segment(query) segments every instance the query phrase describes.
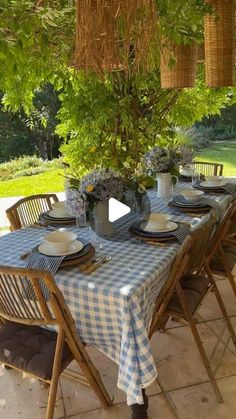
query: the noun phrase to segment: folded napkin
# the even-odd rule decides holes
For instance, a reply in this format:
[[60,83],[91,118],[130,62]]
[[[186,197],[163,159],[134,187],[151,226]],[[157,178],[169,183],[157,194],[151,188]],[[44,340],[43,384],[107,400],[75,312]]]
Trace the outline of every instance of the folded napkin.
[[232,183],[228,183],[225,185],[220,187],[224,190],[230,194],[235,198],[236,196],[236,184]]
[[[46,271],[51,273],[52,276],[54,276],[59,268],[59,267],[65,256],[49,256],[41,254],[38,250],[38,245],[32,249],[28,259],[27,266],[29,268],[31,268]],[[25,278],[25,292],[27,297],[35,300],[36,298],[33,288],[30,282]],[[50,295],[49,291],[43,281],[40,281],[40,285],[43,293],[47,301]]]
[[191,226],[189,224],[183,223],[179,223],[178,221],[178,229],[175,230],[170,233],[175,236],[180,243],[183,243],[186,238],[191,232]]
[[48,256],[43,254],[38,251],[38,246],[34,248],[33,248],[29,256],[27,264],[27,267],[46,271],[50,272],[53,276],[55,275],[61,263],[65,257],[66,256]]

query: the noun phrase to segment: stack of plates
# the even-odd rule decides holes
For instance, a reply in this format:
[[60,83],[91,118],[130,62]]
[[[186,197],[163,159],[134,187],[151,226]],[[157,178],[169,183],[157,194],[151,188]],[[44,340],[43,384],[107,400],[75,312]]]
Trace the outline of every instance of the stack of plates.
[[209,193],[223,193],[226,191],[221,187],[224,186],[228,183],[226,181],[224,182],[222,181],[219,185],[215,186],[212,186],[211,181],[210,183],[207,181],[202,181],[204,182],[195,183],[197,184],[193,185],[194,188],[202,190]]
[[60,266],[62,267],[65,266],[77,264],[81,263],[87,260],[92,257],[95,251],[91,243],[89,243],[85,245],[81,242],[76,240],[66,252],[60,253],[56,253],[51,251],[48,247],[46,243],[43,243],[39,245],[37,250],[44,255],[49,256],[65,256]]
[[176,236],[172,233],[175,231],[179,228],[178,224],[174,222],[168,222],[164,229],[156,228],[155,231],[150,231],[148,228],[148,224],[146,221],[142,220],[136,223],[135,223],[130,227],[129,232],[133,235],[147,241],[159,241],[176,240]]
[[73,224],[75,221],[75,217],[70,215],[60,216],[57,215],[54,209],[41,214],[40,217],[40,221],[42,221],[48,224]]
[[[192,182],[192,176],[187,176],[180,174],[178,177],[179,181],[188,182]],[[204,175],[201,174],[200,177],[200,178],[203,182],[205,179]]]
[[206,212],[211,210],[211,208],[209,205],[205,205],[197,202],[191,202],[184,201],[183,197],[180,195],[174,196],[171,202],[169,202],[169,206],[172,207],[176,208],[184,212]]

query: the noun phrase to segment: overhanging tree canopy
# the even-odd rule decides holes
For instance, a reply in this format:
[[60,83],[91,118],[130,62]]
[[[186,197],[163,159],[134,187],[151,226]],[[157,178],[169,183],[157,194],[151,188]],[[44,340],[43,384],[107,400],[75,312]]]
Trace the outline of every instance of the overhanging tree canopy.
[[[93,74],[85,75],[69,66],[73,62],[75,17],[74,0],[45,0],[42,6],[36,7],[35,1],[25,0],[2,0],[0,7],[0,88],[4,93],[3,103],[15,111],[22,106],[29,113],[33,106],[32,100],[35,92],[50,81],[61,98],[61,107],[59,111],[60,124],[57,131],[68,141],[64,148],[70,162],[84,170],[98,163],[119,167],[127,160],[138,161],[141,154],[158,140],[161,134],[175,124],[190,124],[208,114],[218,112],[221,107],[233,100],[232,90],[208,90],[203,85],[203,69],[199,71],[197,87],[193,90],[167,91],[160,89],[159,69],[148,74],[141,74],[127,80],[122,72],[115,72],[102,79]],[[158,0],[160,33],[178,43],[201,42],[203,38],[203,16],[206,11],[205,0]]]

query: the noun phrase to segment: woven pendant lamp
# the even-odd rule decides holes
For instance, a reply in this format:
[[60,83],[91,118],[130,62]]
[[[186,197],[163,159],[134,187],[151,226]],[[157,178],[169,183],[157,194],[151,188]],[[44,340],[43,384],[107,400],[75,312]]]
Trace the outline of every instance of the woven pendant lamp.
[[180,88],[193,87],[195,84],[196,75],[197,71],[197,66],[198,52],[197,45],[180,45],[174,44],[169,41],[164,41],[161,53],[160,65],[161,79],[161,88]]
[[87,71],[94,71],[101,74],[111,71],[123,69],[127,74],[131,72],[138,72],[141,67],[144,71],[149,69],[149,56],[150,46],[157,37],[157,9],[155,0],[77,0],[76,38],[75,67]]
[[235,85],[235,6],[235,0],[206,0],[212,6],[214,13],[206,15],[204,23],[205,37],[205,56],[206,78],[206,84],[210,87],[223,87]]

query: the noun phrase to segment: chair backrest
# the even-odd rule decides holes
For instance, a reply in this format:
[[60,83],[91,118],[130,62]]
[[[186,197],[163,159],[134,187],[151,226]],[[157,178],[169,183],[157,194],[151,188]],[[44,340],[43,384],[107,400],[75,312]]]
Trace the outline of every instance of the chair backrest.
[[53,302],[58,300],[62,301],[62,306],[67,310],[66,305],[62,296],[51,275],[44,271],[26,268],[13,268],[4,266],[0,266],[0,317],[7,320],[30,325],[51,325],[58,324],[57,314],[54,310]]
[[29,226],[33,224],[38,221],[39,215],[44,212],[48,211],[52,209],[52,204],[58,201],[56,194],[40,194],[38,195],[34,195],[21,199],[16,203],[12,206],[6,210],[6,214],[10,222],[11,230],[13,231],[25,227]]
[[177,254],[174,260],[167,280],[157,297],[155,304],[154,312],[149,332],[149,337],[151,337],[156,327],[158,322],[162,317],[165,311],[167,305],[175,289],[177,283],[184,274],[186,270],[187,264],[189,260],[190,250],[192,245],[192,241],[189,235],[179,249]]
[[205,260],[207,256],[210,242],[214,233],[217,221],[217,217],[214,211],[212,210],[207,217],[201,224],[201,225],[191,232],[191,236],[192,242],[192,246],[187,266],[188,272],[195,272],[195,271],[199,272],[204,264]]
[[219,163],[202,162],[198,161],[194,161],[193,164],[197,171],[197,172],[207,176],[222,176],[223,174],[223,164]]
[[[215,254],[220,243],[224,242],[223,241],[231,238],[231,232],[232,226],[234,227],[236,220],[236,201],[232,201],[227,209],[227,210],[222,217],[218,222],[215,227],[215,230],[209,243],[207,255],[207,259],[209,263],[210,261]],[[232,242],[236,244],[235,240]]]
[[66,342],[72,354],[78,363],[82,372],[86,377],[85,384],[92,387],[104,407],[109,407],[112,403],[108,394],[94,365],[93,364],[77,331],[75,322],[65,301],[63,296],[50,273],[38,270],[26,268],[13,268],[4,266],[0,266],[0,317],[4,320],[15,322],[28,325],[49,326],[56,326],[58,333],[53,369],[59,367],[61,345]]

